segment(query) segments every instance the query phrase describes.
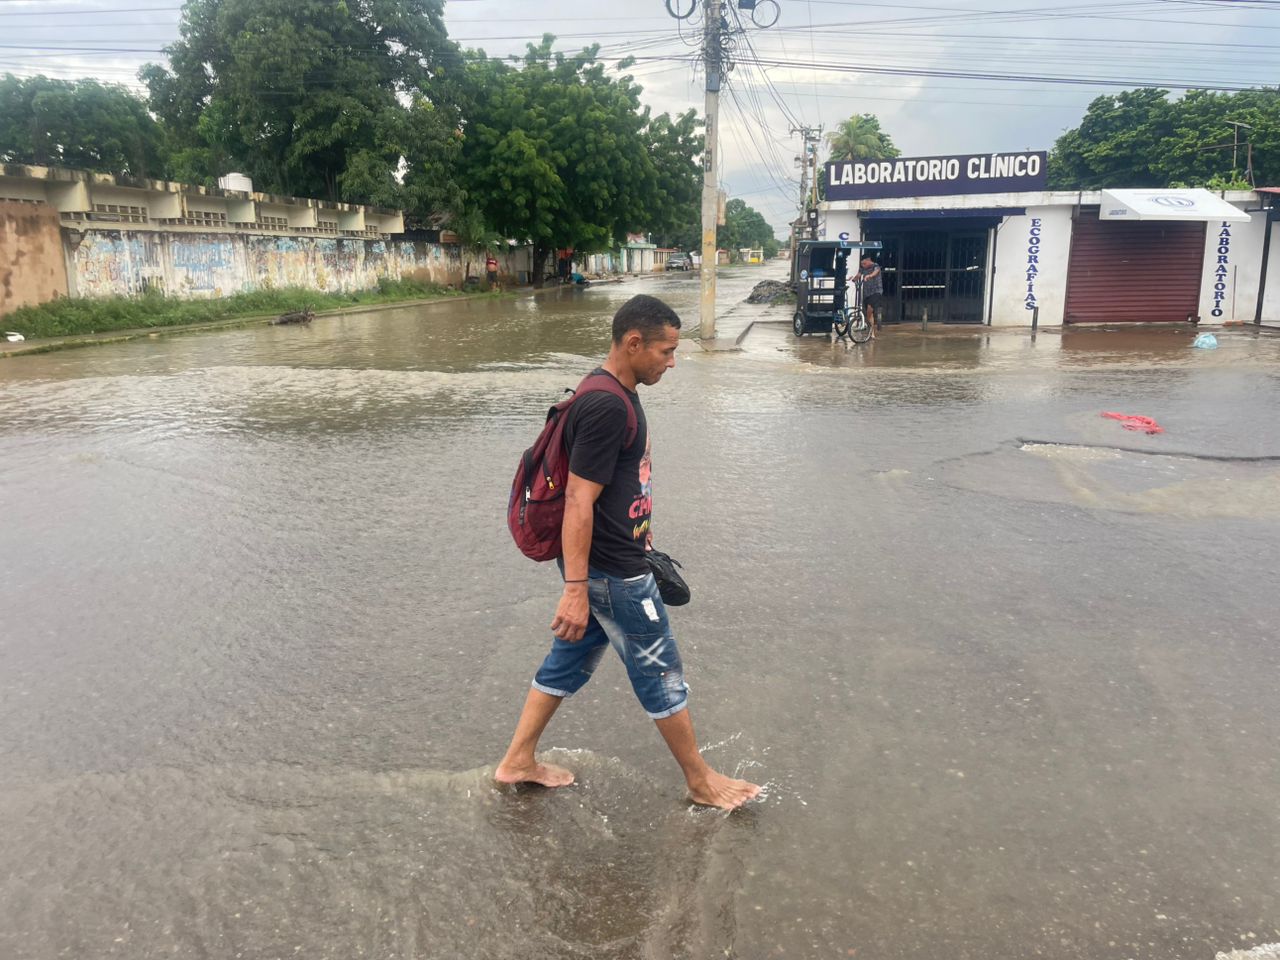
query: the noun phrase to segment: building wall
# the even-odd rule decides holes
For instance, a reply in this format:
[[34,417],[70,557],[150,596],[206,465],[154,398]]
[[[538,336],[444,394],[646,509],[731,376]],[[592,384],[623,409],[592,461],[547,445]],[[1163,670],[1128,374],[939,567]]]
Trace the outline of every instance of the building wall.
[[0,201],[0,317],[21,306],[44,302],[68,294],[67,276],[57,211],[43,204]]
[[[1040,306],[1040,324],[1062,324],[1065,311],[1065,290],[1072,226],[1070,205],[1026,207],[1026,214],[1004,218],[996,237],[993,276],[989,262],[986,312],[993,326],[1030,325],[1034,306]],[[825,221],[825,238],[836,239],[846,232],[852,240],[861,239],[862,233],[857,212],[852,210],[830,210]],[[946,221],[939,219],[939,229],[945,229]]]
[[376,287],[379,278],[409,277],[444,284],[460,284],[464,266],[457,246],[351,238],[287,237],[225,233],[173,233],[138,230],[92,230],[70,234],[79,239],[71,242],[72,294],[85,297],[136,296],[151,290],[185,298],[215,298],[267,287],[304,287],[326,292],[352,292]]
[[995,269],[988,306],[992,326],[1030,325],[1034,306],[1040,306],[1039,323],[1058,326],[1064,320],[1066,283],[1072,231],[1071,206],[1051,206],[1027,207],[1025,215],[1006,217],[998,230],[995,245]]
[[1280,221],[1271,223],[1271,242],[1262,315],[1261,319],[1263,323],[1280,326]]
[[[1252,212],[1250,222],[1209,222],[1207,226],[1199,311],[1201,323],[1218,324],[1236,321],[1252,322],[1255,316],[1262,263],[1261,258],[1266,226],[1267,211]],[[1276,248],[1273,236],[1272,254],[1274,259]]]
[[[993,275],[989,279],[988,307],[992,325],[1030,325],[1033,306],[1040,306],[1040,324],[1057,325],[1063,324],[1074,204],[1057,195],[1042,195],[1054,203],[1026,206],[1026,215],[1006,217],[997,232]],[[1208,224],[1199,309],[1203,324],[1254,321],[1262,266],[1261,257],[1266,228],[1265,211],[1255,211],[1250,222],[1212,222]],[[1272,250],[1262,322],[1280,325],[1280,224],[1273,224]],[[835,239],[843,232],[856,239],[862,236],[856,209],[829,209],[825,215],[823,237]],[[1238,207],[1256,206],[1256,198],[1228,197]]]

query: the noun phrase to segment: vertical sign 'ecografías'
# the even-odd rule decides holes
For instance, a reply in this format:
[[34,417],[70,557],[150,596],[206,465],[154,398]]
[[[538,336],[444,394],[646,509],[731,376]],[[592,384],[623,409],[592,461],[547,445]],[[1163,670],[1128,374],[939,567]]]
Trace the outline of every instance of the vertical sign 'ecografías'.
[[1042,226],[1042,218],[1032,218],[1029,234],[1026,277],[1027,289],[1024,304],[1025,309],[1029,311],[1035,310],[1038,304],[1035,292],[1035,283],[1039,273],[1039,257],[1041,244]]

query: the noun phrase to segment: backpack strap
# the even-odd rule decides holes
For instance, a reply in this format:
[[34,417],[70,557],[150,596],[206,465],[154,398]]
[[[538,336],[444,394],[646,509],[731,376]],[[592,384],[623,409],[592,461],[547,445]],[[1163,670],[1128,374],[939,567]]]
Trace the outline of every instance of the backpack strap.
[[636,439],[638,432],[638,421],[633,404],[624,387],[611,375],[605,374],[591,374],[584,378],[575,392],[575,399],[586,393],[595,392],[607,392],[622,399],[626,408],[627,420],[624,449],[629,449]]

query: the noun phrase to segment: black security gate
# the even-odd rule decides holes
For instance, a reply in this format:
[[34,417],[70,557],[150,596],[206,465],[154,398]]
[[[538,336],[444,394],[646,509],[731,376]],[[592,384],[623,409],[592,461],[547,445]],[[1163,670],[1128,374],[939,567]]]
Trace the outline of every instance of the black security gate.
[[884,323],[919,323],[926,315],[933,322],[982,324],[987,272],[988,231],[985,224],[948,224],[949,229],[926,228],[887,221],[872,221],[866,226],[866,239],[882,241],[883,249],[880,259],[884,284]]

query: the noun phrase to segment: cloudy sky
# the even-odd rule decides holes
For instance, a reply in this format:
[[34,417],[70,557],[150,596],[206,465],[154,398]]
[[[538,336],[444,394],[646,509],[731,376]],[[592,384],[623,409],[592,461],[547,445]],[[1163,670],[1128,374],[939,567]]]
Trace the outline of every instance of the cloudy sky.
[[[832,127],[854,113],[873,112],[906,156],[1049,148],[1060,133],[1077,125],[1088,103],[1099,94],[1141,85],[1233,89],[1279,82],[1273,66],[1280,62],[1280,0],[1089,0],[1070,6],[1054,0],[938,0],[911,5],[889,0],[758,0],[755,17],[726,0],[736,30],[735,65],[722,96],[721,183],[727,191],[762,211],[783,237],[798,205],[800,138],[789,131],[801,125]],[[448,0],[445,19],[454,40],[496,55],[523,51],[524,44],[551,31],[564,51],[599,42],[602,57],[637,56],[639,62],[627,71],[645,86],[645,100],[659,113],[703,107],[702,76],[697,63],[702,0]],[[0,71],[71,78],[89,76],[137,87],[136,70],[144,63],[163,58],[163,46],[175,39],[182,5],[152,0],[0,0]],[[684,22],[670,15],[689,13],[692,1],[700,4]]]

